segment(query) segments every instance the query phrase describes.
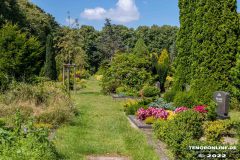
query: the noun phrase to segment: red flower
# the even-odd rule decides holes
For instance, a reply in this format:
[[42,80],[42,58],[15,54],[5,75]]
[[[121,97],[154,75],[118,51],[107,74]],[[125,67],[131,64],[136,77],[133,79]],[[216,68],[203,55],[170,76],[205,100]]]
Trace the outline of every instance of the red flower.
[[193,110],[198,112],[201,113],[207,113],[209,111],[207,111],[205,106],[195,106],[193,109]]

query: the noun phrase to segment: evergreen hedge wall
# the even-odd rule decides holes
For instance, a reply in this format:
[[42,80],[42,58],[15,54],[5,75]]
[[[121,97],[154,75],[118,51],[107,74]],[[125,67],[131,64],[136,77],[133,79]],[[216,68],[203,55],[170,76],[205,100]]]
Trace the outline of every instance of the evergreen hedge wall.
[[212,99],[213,92],[217,90],[221,90],[229,92],[232,92],[233,86],[233,80],[230,72],[236,65],[236,59],[238,51],[239,31],[239,20],[236,8],[236,0],[179,0],[180,16],[180,30],[178,34],[177,44],[179,55],[176,62],[177,65],[175,78],[175,89],[180,90],[182,85],[189,84],[191,87],[190,92],[192,93],[198,102],[207,103]]

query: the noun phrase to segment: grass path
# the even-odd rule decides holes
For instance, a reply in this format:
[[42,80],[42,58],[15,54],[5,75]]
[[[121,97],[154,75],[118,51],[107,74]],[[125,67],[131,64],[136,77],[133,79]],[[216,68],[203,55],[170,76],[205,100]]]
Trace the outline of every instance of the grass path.
[[74,120],[73,124],[64,126],[59,129],[56,134],[55,144],[56,144],[58,150],[61,154],[65,155],[67,159],[73,160],[77,160],[86,159],[86,155],[99,155],[126,156],[134,160],[157,160],[159,159],[154,150],[154,149],[149,146],[146,141],[146,137],[139,131],[131,127],[123,111],[122,102],[115,101],[109,96],[102,95],[100,92],[100,88],[99,83],[95,80],[89,80],[87,83],[87,88],[79,92],[74,96],[74,100],[80,112],[80,113]]

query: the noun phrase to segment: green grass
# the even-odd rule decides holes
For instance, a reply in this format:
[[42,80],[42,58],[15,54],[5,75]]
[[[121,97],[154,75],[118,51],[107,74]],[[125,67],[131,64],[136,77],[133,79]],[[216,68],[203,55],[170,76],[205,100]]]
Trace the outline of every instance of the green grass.
[[123,111],[122,102],[112,100],[111,96],[105,96],[100,93],[100,89],[99,82],[93,80],[89,80],[87,84],[87,88],[77,93],[74,99],[78,108],[80,113],[74,120],[73,124],[62,127],[57,131],[56,136],[55,143],[59,152],[64,155],[69,159],[73,160],[86,159],[86,155],[118,155],[127,156],[135,160],[155,160],[159,159],[153,148],[149,147],[147,143],[144,134],[137,130],[131,127]]
[[229,114],[231,119],[237,121],[239,121],[240,123],[240,112],[238,111],[231,111]]

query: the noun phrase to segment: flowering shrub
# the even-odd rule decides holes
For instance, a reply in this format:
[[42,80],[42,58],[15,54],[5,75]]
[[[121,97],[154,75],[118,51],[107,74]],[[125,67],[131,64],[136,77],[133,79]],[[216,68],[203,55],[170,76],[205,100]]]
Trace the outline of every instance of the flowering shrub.
[[175,111],[167,110],[168,114],[169,114],[167,119],[170,120],[171,120],[177,115],[173,112]]
[[178,113],[188,110],[188,108],[183,106],[184,107],[179,107],[175,109],[174,113]]
[[193,110],[198,112],[201,113],[207,113],[208,112],[205,106],[195,106],[193,109]]
[[157,119],[167,119],[167,118],[169,114],[167,111],[162,108],[156,108],[150,107],[147,109],[140,108],[137,112],[137,118],[141,120],[145,120],[147,117],[151,117],[152,116]]

